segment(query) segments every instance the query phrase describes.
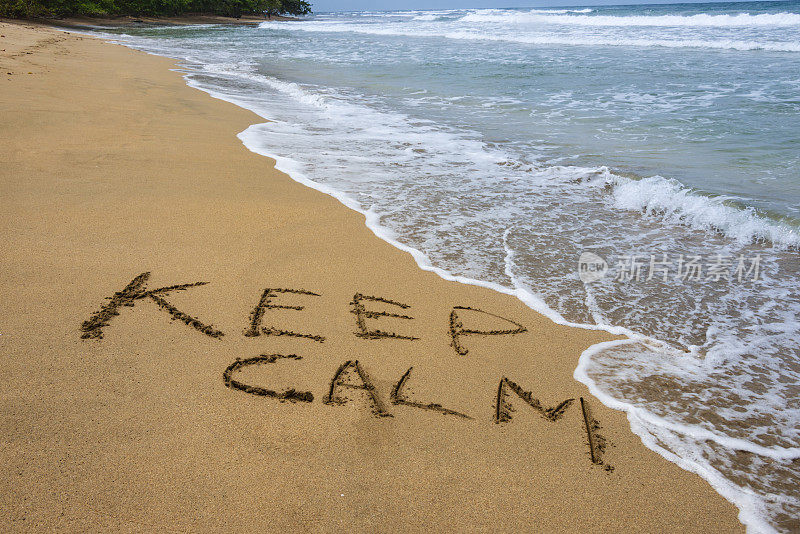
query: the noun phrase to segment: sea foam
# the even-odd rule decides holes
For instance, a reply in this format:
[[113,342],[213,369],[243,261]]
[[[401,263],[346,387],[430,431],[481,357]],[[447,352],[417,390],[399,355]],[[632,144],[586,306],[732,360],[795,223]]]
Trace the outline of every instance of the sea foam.
[[746,13],[733,15],[711,15],[705,14],[687,15],[656,15],[644,16],[628,15],[622,16],[594,15],[584,16],[561,14],[569,11],[560,12],[552,11],[550,15],[540,9],[526,12],[510,11],[486,12],[478,11],[467,14],[461,18],[461,22],[528,24],[532,23],[589,26],[628,26],[685,27],[745,28],[750,27],[800,27],[800,14],[791,13],[763,14],[750,15]]

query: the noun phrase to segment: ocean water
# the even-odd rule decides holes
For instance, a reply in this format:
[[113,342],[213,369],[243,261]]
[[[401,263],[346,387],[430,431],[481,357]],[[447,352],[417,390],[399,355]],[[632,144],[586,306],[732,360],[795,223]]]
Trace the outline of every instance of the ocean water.
[[482,284],[513,295],[559,322],[625,334],[625,341],[598,345],[581,355],[575,374],[606,404],[627,411],[632,428],[650,448],[703,477],[740,509],[740,518],[753,532],[800,531],[800,169],[800,1],[554,8],[486,9],[318,14],[299,22],[265,22],[257,27],[128,28],[101,34],[128,46],[181,60],[188,84],[252,110],[271,121],[249,127],[239,137],[252,151],[276,157],[280,169],[367,215],[370,227],[380,236],[413,253],[422,267],[465,282]]

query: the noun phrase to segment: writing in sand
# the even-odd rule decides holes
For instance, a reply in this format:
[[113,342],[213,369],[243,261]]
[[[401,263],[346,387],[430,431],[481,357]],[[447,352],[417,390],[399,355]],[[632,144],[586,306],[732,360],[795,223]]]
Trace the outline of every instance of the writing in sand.
[[[435,402],[423,402],[411,399],[404,393],[414,367],[409,367],[394,384],[388,399],[381,398],[372,380],[358,360],[346,360],[333,372],[322,403],[335,406],[352,402],[347,395],[347,390],[360,390],[366,394],[375,418],[394,417],[389,406],[402,406],[437,412],[444,415],[473,421],[470,415]],[[207,336],[218,339],[223,338],[225,333],[180,310],[165,299],[171,293],[201,286],[207,282],[178,284],[152,289],[146,288],[150,273],[144,272],[133,279],[121,290],[113,294],[103,306],[81,325],[81,339],[102,339],[105,329],[124,307],[133,307],[143,301],[153,302],[172,319],[179,321]],[[454,306],[450,312],[448,328],[451,340],[450,347],[461,357],[470,353],[464,342],[467,336],[496,336],[521,334],[528,331],[523,325],[513,320],[470,306]],[[355,336],[367,340],[393,339],[415,341],[419,337],[378,329],[370,322],[382,318],[410,321],[414,319],[406,313],[410,305],[386,298],[355,293],[350,304],[350,311],[354,316]],[[324,335],[264,326],[266,310],[303,310],[304,306],[292,302],[289,298],[296,295],[318,297],[322,294],[302,289],[269,287],[263,290],[257,303],[250,313],[248,323],[242,333],[245,337],[268,336],[286,336],[324,343],[326,339]],[[296,354],[262,354],[251,358],[238,358],[223,371],[223,380],[226,387],[249,394],[286,402],[312,403],[315,399],[312,392],[289,387],[280,391],[239,381],[235,378],[242,369],[254,366],[300,361],[304,358]],[[503,424],[511,421],[512,394],[548,422],[557,423],[575,403],[575,398],[568,398],[552,406],[546,406],[529,391],[503,375],[499,380],[494,405],[493,424]],[[583,432],[590,463],[610,471],[614,468],[603,459],[608,441],[599,433],[600,423],[592,416],[588,401],[581,397],[576,405],[582,414]],[[491,317],[504,324],[503,328],[479,329],[466,326],[464,317],[477,314]]]

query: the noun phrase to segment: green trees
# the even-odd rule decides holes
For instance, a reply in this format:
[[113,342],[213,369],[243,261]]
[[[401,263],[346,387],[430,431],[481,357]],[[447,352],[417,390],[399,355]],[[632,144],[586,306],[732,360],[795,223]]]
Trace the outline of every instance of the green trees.
[[300,15],[311,13],[311,4],[304,0],[0,0],[0,16],[17,18],[26,17],[60,17],[74,15],[96,16],[113,15],[173,16],[190,13],[211,14],[234,17],[238,17],[245,14]]
[[279,11],[278,14],[303,15],[311,13],[311,4],[304,0],[282,0],[282,11]]
[[201,2],[213,4],[210,9],[203,11],[233,17],[238,17],[244,14],[260,14],[265,13],[270,16],[287,14],[292,15],[303,15],[311,13],[311,6],[307,1],[301,0],[194,0],[191,4],[196,4]]

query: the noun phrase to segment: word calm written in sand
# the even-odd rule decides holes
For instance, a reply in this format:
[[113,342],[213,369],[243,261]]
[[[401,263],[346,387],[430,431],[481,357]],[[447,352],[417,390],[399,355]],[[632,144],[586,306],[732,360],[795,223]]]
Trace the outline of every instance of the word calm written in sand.
[[[165,299],[170,293],[204,285],[206,281],[147,289],[146,285],[151,273],[146,272],[137,276],[120,291],[113,294],[103,306],[81,325],[82,339],[102,339],[104,329],[123,307],[133,307],[138,302],[146,300],[153,302],[173,319],[178,320],[206,335],[218,339],[224,336],[223,332],[176,308]],[[515,321],[475,308],[464,306],[454,306],[451,311],[449,321],[450,345],[457,354],[464,356],[470,352],[462,343],[465,336],[515,335],[526,332],[526,328]],[[414,318],[404,313],[411,306],[390,299],[356,293],[350,303],[351,313],[355,316],[356,336],[368,340],[389,338],[412,341],[420,338],[381,330],[370,326],[368,320],[383,318],[410,320]],[[360,390],[366,393],[376,417],[394,417],[358,360],[348,360],[339,366],[331,378],[327,393],[322,402],[328,405],[341,405],[351,401],[346,394],[347,390]],[[324,343],[326,338],[322,335],[285,330],[263,325],[265,311],[272,309],[303,310],[305,306],[275,303],[283,295],[300,295],[317,297],[321,294],[302,289],[280,288],[265,288],[250,315],[250,320],[242,335],[247,337],[266,336],[288,336]],[[289,388],[281,392],[240,382],[233,376],[245,367],[302,359],[299,355],[265,354],[252,358],[238,359],[224,370],[223,377],[226,386],[250,394],[292,402],[314,402],[314,395],[309,391],[299,391]],[[501,377],[495,400],[494,423],[498,424],[510,422],[512,409],[509,398],[512,393],[550,423],[559,421],[576,400],[569,398],[552,407],[546,407],[533,394],[506,377]],[[606,439],[598,432],[601,424],[592,417],[587,401],[581,397],[579,402],[591,463],[612,472],[613,467],[602,460],[607,446]],[[424,403],[407,398],[404,389],[414,367],[410,367],[393,386],[389,399],[390,404],[438,412],[444,415],[472,420],[471,416],[436,403]],[[509,325],[506,329],[482,330],[465,327],[461,319],[465,312],[477,313],[495,318]],[[385,309],[377,310],[378,305],[383,305]]]

